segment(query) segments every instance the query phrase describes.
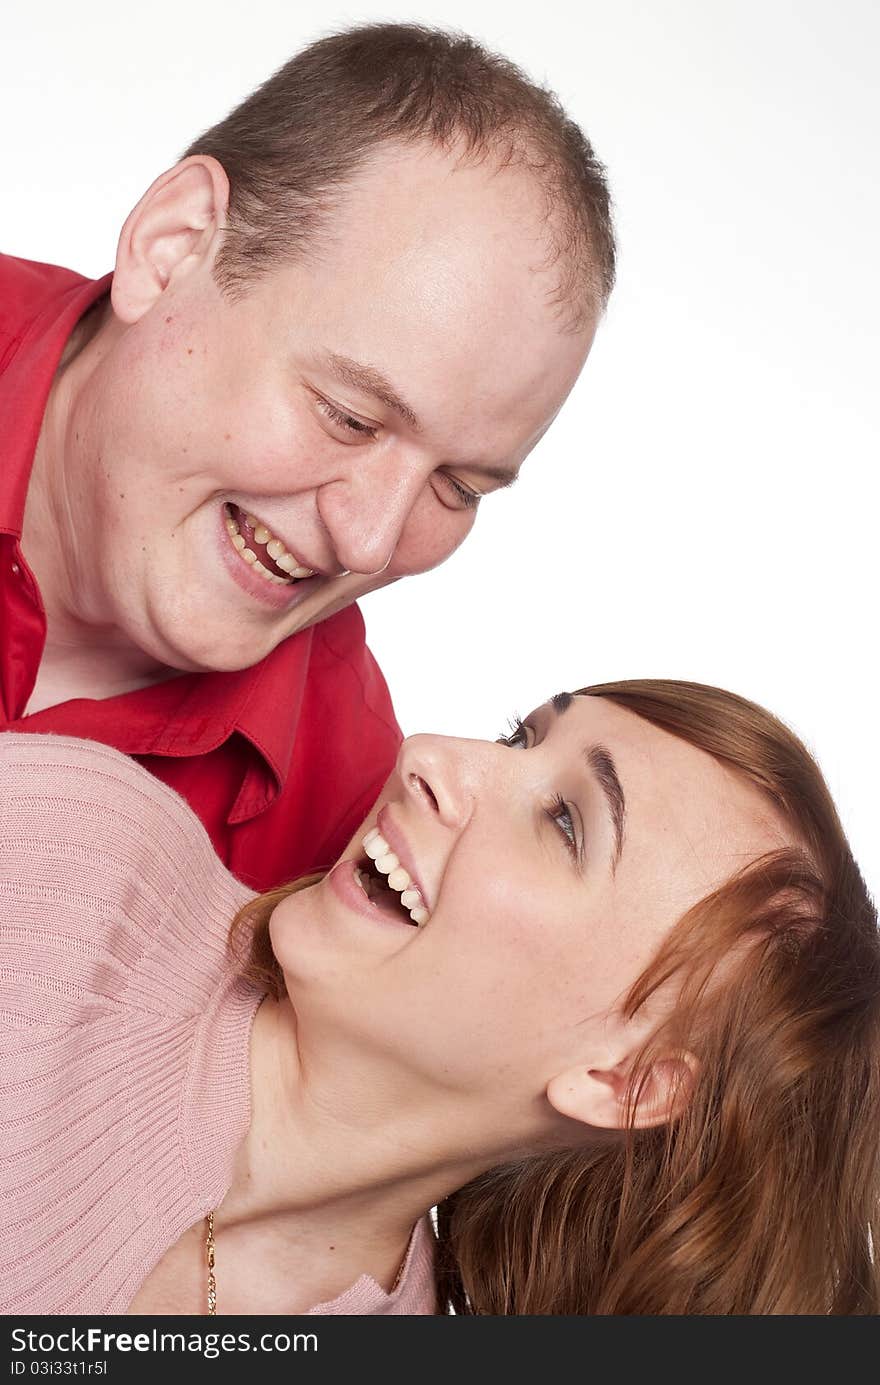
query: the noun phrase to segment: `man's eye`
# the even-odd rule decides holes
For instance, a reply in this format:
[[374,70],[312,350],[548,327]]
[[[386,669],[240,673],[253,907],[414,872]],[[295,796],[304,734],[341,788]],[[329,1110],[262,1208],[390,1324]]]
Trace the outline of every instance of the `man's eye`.
[[320,398],[316,401],[320,410],[336,425],[349,433],[360,437],[375,438],[377,434],[377,429],[349,415],[328,401]]
[[465,509],[475,509],[483,498],[481,494],[466,487],[460,483],[453,477],[442,472],[442,478],[446,485],[452,492],[456,501]]

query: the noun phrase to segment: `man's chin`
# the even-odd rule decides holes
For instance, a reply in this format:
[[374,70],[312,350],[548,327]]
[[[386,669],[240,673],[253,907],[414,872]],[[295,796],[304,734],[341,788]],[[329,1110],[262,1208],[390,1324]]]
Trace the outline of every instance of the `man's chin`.
[[232,623],[223,626],[212,636],[210,627],[195,615],[185,617],[182,612],[171,622],[154,621],[149,629],[130,629],[129,638],[144,655],[176,673],[236,672],[257,665],[282,643],[341,612],[368,592],[396,581],[395,576],[384,579],[331,579],[343,586],[341,591],[321,593],[327,599],[309,601],[289,613],[288,618],[261,630],[245,626],[238,635]]
[[201,674],[238,672],[259,664],[281,641],[277,642],[263,649],[249,653],[241,650],[219,652],[215,649],[208,652],[197,654],[174,651],[167,665],[173,674],[196,673]]
[[257,642],[252,640],[230,643],[228,631],[224,632],[225,638],[214,641],[203,638],[196,647],[191,640],[184,640],[176,630],[162,629],[150,631],[149,635],[134,633],[131,637],[143,655],[156,662],[157,670],[162,670],[156,682],[163,678],[193,673],[213,673],[236,672],[257,665],[280,641]]

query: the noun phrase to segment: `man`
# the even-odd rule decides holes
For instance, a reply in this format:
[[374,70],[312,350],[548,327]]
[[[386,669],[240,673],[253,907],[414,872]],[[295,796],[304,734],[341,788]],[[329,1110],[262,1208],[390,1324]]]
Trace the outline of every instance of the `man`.
[[93,283],[58,268],[5,258],[0,263],[0,590],[3,726],[92,737],[120,747],[181,793],[201,816],[220,856],[241,879],[262,890],[332,859],[371,804],[395,759],[399,735],[383,680],[366,648],[357,597],[443,561],[468,534],[482,497],[510,482],[561,406],[582,367],[613,281],[614,249],[603,171],[583,136],[548,94],[469,40],[411,26],[376,24],[321,40],[293,59],[150,187],[122,227],[114,275]]

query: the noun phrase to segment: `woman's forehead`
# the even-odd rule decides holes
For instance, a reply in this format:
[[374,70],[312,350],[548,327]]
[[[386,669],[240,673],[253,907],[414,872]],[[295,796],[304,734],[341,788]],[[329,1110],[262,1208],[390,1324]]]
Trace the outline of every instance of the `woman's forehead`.
[[675,876],[684,889],[700,887],[700,897],[750,861],[793,840],[791,830],[765,793],[741,771],[604,697],[576,696],[559,715],[546,703],[540,714],[555,723],[555,733],[564,736],[568,752],[576,755],[589,746],[600,745],[610,753],[626,800],[625,843],[618,872],[622,884],[628,876],[640,879],[649,871],[657,883]]

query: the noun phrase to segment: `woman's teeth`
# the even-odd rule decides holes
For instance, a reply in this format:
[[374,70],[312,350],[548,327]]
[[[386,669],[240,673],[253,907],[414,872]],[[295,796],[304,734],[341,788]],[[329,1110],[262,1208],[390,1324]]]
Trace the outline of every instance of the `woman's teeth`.
[[242,534],[238,520],[232,515],[227,506],[225,523],[232,543],[242,559],[267,581],[279,585],[287,585],[314,575],[314,571],[299,564],[298,560],[288,552],[282,543],[253,514],[245,514],[244,519],[256,544],[264,547],[269,559],[282,573],[272,572],[260,559],[255,551],[249,547],[246,537]]
[[[425,906],[420,890],[413,883],[410,876],[379,831],[374,827],[364,839],[362,844],[365,854],[373,861],[375,869],[386,878],[386,884],[392,890],[400,894],[400,902],[416,926],[420,927],[428,921],[430,913]],[[369,879],[358,870],[357,877],[362,887],[369,894],[367,887]]]

